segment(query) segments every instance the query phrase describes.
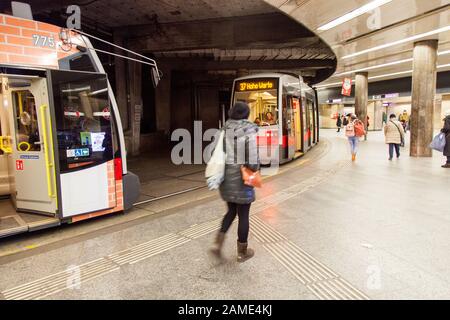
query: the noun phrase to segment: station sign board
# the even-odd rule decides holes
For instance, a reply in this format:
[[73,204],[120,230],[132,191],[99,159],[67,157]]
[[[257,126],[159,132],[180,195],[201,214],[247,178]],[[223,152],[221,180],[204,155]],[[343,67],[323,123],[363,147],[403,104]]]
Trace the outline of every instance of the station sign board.
[[237,81],[235,87],[235,91],[238,92],[254,91],[265,90],[269,90],[278,89],[278,80],[276,79],[253,79],[246,81],[248,80]]
[[342,89],[341,94],[345,96],[351,96],[352,83],[352,79],[350,78],[344,78],[343,81],[342,85]]

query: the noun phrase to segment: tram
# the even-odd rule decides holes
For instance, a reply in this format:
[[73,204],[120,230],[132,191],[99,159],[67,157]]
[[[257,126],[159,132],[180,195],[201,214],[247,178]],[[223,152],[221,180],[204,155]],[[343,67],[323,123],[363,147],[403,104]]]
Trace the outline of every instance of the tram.
[[[139,178],[127,170],[127,156],[124,137],[117,104],[105,71],[91,43],[89,36],[80,31],[64,29],[57,26],[15,16],[0,14],[0,197],[4,198],[0,203],[0,237],[76,222],[99,216],[130,209],[139,195]],[[159,74],[156,63],[151,58],[141,62],[152,65],[154,86],[159,81]]]
[[316,92],[303,81],[302,77],[296,77],[287,74],[270,73],[266,74],[260,74],[239,78],[234,80],[232,96],[232,105],[239,101],[246,102],[250,108],[250,120],[257,124],[260,128],[257,139],[261,163],[265,165],[288,162],[303,155],[319,141],[319,116]]

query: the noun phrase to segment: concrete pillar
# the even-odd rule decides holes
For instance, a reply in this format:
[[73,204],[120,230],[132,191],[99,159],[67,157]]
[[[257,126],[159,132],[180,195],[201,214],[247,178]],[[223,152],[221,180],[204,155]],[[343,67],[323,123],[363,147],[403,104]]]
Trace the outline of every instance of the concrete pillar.
[[414,157],[432,157],[432,150],[428,147],[433,138],[433,119],[436,88],[436,65],[438,40],[425,40],[414,43],[412,86],[412,108],[410,120],[411,134],[411,142],[410,155]]
[[128,61],[128,73],[129,95],[130,128],[131,130],[131,154],[135,156],[139,155],[140,141],[140,125],[142,113],[142,64],[132,61]]
[[367,116],[368,94],[368,72],[361,72],[356,74],[355,81],[355,113],[358,118],[363,122],[367,131]]
[[171,124],[171,69],[167,66],[160,64],[157,65],[163,73],[163,76],[156,89],[155,90],[155,102],[156,124],[157,130],[168,134],[170,130]]
[[[129,114],[128,110],[127,87],[127,80],[126,65],[127,63],[125,59],[118,57],[114,57],[115,71],[115,96],[118,106],[122,123],[123,129],[126,132],[129,128]],[[116,32],[115,32],[113,36],[113,42],[120,46],[124,46],[124,41],[123,36]],[[124,51],[115,48],[115,53],[119,54],[124,55]]]

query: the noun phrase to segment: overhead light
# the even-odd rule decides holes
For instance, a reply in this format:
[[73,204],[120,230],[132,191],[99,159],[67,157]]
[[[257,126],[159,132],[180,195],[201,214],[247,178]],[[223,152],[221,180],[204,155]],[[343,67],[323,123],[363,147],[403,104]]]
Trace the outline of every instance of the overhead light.
[[378,65],[373,66],[359,69],[354,70],[337,74],[333,76],[339,76],[366,71],[384,67],[395,65],[403,63],[410,62],[414,59],[411,58],[407,58],[409,59],[405,59],[392,62]]
[[[406,70],[408,71],[403,71],[399,72],[384,74],[381,75],[368,77],[368,80],[370,80],[388,77],[399,75],[409,74],[413,72],[413,70]],[[332,83],[316,86],[317,89],[323,89],[329,87],[333,87],[337,86],[342,85],[342,82],[335,82],[337,83]],[[443,65],[439,65],[438,64],[437,69],[447,68],[450,67],[450,64],[445,64]],[[352,80],[353,84],[355,80]]]
[[[333,75],[333,77],[336,77],[350,74],[355,73],[381,68],[385,67],[404,63],[413,61],[413,58],[407,58],[409,59],[405,59],[387,63],[373,66],[354,70],[341,73]],[[442,51],[437,53],[438,57],[439,56],[450,54],[450,50],[445,50],[447,51]]]
[[346,59],[354,57],[371,52],[376,51],[397,45],[416,40],[443,32],[450,31],[450,25],[445,27],[434,30],[399,40],[381,45],[367,49],[351,54],[342,57],[341,59]]
[[411,73],[412,73],[412,70],[408,70],[406,71],[398,72],[386,74],[376,76],[368,77],[369,80],[381,78],[393,76],[406,74]]
[[326,24],[319,27],[318,30],[321,31],[325,31],[335,27],[346,22],[366,13],[374,9],[392,1],[393,0],[374,0],[338,18]]
[[[332,83],[321,85],[316,86],[317,89],[320,89],[330,87],[342,85],[342,82],[335,82],[337,83]],[[355,80],[352,80],[352,84],[354,81]]]

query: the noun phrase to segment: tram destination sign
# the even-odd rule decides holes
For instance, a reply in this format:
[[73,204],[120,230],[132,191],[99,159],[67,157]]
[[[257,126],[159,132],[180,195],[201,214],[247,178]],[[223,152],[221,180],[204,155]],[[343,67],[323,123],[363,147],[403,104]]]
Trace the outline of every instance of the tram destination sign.
[[245,80],[236,82],[235,89],[238,92],[252,91],[267,90],[277,89],[278,87],[278,80],[274,79],[255,79],[253,80]]

